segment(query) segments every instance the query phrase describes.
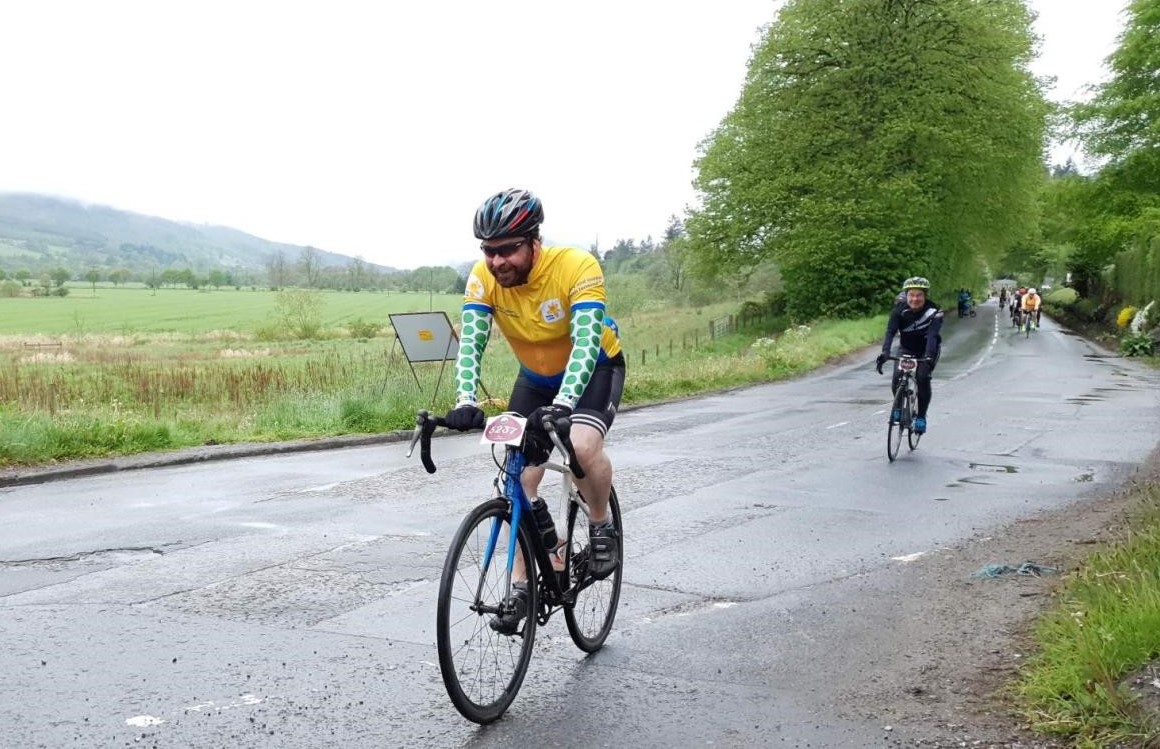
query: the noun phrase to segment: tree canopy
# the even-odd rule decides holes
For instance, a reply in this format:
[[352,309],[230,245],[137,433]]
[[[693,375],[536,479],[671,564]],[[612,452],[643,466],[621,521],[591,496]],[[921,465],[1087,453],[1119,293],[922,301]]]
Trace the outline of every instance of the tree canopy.
[[1027,66],[1035,50],[1029,13],[1021,0],[789,0],[754,50],[739,102],[701,147],[696,182],[703,205],[689,217],[687,229],[696,264],[702,273],[733,273],[774,259],[785,282],[789,311],[803,315],[857,315],[882,309],[907,275],[929,275],[937,289],[974,285],[982,278],[985,263],[997,261],[1010,246],[1034,234],[1048,104]]

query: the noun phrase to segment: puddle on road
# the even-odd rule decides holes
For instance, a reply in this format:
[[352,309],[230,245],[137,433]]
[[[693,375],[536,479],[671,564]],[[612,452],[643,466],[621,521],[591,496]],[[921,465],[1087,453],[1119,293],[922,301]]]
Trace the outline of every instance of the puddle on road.
[[1075,397],[1066,399],[1065,402],[1078,405],[1085,405],[1093,403],[1105,401],[1106,397],[1099,395],[1082,395]]
[[970,469],[1000,473],[1006,473],[1011,474],[1018,473],[1018,468],[1012,465],[1006,465],[979,463],[972,462],[968,464]]

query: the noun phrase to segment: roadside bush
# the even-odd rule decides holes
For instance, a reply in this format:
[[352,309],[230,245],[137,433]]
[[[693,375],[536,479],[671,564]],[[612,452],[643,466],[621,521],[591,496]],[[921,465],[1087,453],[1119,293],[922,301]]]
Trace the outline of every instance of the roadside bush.
[[1154,343],[1151,336],[1145,333],[1136,333],[1125,336],[1120,342],[1119,350],[1121,354],[1128,357],[1151,356],[1154,354]]
[[1072,305],[1080,298],[1074,289],[1065,287],[1051,291],[1042,298],[1045,303],[1057,305]]
[[0,285],[0,297],[7,298],[14,298],[19,296],[21,291],[21,287],[19,283],[11,280],[5,280]]
[[1095,301],[1087,298],[1081,298],[1074,304],[1070,306],[1072,312],[1076,318],[1083,322],[1090,323],[1098,323],[1103,321],[1107,310]]

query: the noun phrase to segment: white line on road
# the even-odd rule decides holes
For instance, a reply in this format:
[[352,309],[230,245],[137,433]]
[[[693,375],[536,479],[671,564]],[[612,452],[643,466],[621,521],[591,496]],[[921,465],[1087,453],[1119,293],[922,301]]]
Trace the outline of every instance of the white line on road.
[[850,423],[849,421],[844,421],[826,427],[826,429],[833,429],[839,427],[844,426]]
[[911,562],[916,560],[925,555],[928,552],[922,551],[906,555],[891,558],[895,561],[906,562]]

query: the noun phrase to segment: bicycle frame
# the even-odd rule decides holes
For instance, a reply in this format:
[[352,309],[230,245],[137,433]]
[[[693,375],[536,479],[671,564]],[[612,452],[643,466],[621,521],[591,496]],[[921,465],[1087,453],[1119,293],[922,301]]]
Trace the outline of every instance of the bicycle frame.
[[[531,519],[531,502],[523,488],[520,478],[526,465],[526,456],[517,448],[508,446],[506,456],[494,483],[500,497],[507,500],[511,507],[511,516],[506,561],[507,582],[505,595],[511,595],[511,578],[518,546],[518,530],[526,514]],[[530,523],[532,543],[532,549],[541,578],[546,581],[546,590],[551,596],[543,602],[546,608],[561,605],[567,601],[566,590],[560,584],[560,579],[550,557],[551,550],[544,548],[537,529]],[[584,499],[575,488],[574,474],[567,464],[558,464],[550,461],[542,465],[544,469],[561,474],[561,507],[566,510],[569,502],[575,502],[587,517],[591,513]],[[501,530],[502,521],[495,517],[484,552],[483,568],[489,570]],[[567,453],[554,431],[550,435],[563,454]],[[481,586],[476,592],[477,605],[482,598],[482,575]],[[548,614],[540,616],[545,624]]]

